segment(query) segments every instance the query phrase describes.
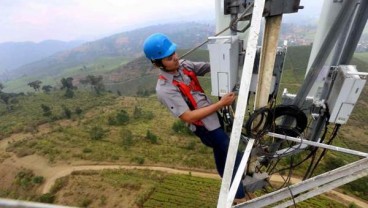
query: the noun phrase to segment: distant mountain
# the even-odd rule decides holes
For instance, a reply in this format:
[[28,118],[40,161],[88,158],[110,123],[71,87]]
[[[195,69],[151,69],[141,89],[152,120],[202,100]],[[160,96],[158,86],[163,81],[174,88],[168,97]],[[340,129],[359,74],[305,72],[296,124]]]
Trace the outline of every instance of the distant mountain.
[[116,57],[135,58],[142,55],[142,46],[146,37],[155,32],[161,32],[166,34],[171,37],[172,40],[177,43],[179,48],[190,48],[201,43],[209,36],[213,35],[215,30],[213,25],[202,24],[191,22],[189,23],[166,24],[147,27],[127,32],[117,34],[95,41],[85,43],[78,47],[72,49],[57,53],[49,57],[36,62],[31,63],[10,71],[7,75],[7,79],[14,79],[23,76],[32,76],[36,77],[47,76],[56,76],[71,67],[81,66],[101,57]]
[[82,44],[82,41],[76,41],[66,42],[55,40],[47,40],[39,43],[29,42],[10,42],[0,43],[0,73],[6,71],[11,71],[23,65],[37,61],[47,57],[55,53],[76,47]]

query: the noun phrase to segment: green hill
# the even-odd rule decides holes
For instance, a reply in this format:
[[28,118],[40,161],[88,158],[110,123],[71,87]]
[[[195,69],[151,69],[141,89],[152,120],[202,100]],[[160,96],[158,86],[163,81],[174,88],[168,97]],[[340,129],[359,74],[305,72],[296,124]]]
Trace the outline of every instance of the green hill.
[[[190,23],[174,23],[147,27],[117,34],[98,40],[92,42],[88,42],[78,47],[58,53],[54,55],[36,62],[28,64],[16,69],[10,70],[6,76],[8,81],[12,81],[10,85],[13,87],[9,91],[19,90],[19,85],[13,84],[15,79],[35,80],[39,79],[44,82],[46,78],[53,79],[51,78],[59,79],[63,76],[73,76],[80,73],[80,69],[91,68],[95,68],[102,65],[110,65],[103,70],[96,73],[106,73],[107,69],[112,70],[122,66],[125,61],[133,59],[142,56],[142,44],[146,37],[155,32],[160,32],[169,35],[172,40],[178,44],[179,48],[186,49],[194,47],[205,40],[214,33],[214,27],[205,24],[189,22]],[[112,63],[107,63],[103,60],[112,60],[115,66],[111,67]]]
[[[111,207],[129,198],[132,206],[163,207],[185,207],[191,201],[196,207],[213,207],[219,188],[219,180],[175,175],[158,172],[133,170],[129,171],[75,171],[71,175],[61,178],[48,193],[43,195],[40,191],[44,182],[44,176],[39,174],[43,169],[38,167],[45,158],[48,167],[77,166],[82,164],[95,165],[117,165],[159,166],[215,173],[215,168],[211,149],[207,148],[194,136],[185,132],[183,127],[157,100],[155,95],[145,95],[145,97],[119,96],[114,93],[105,92],[98,95],[90,89],[81,87],[76,90],[73,98],[65,98],[65,90],[55,89],[48,94],[40,92],[20,95],[7,105],[0,101],[0,148],[4,149],[0,154],[0,197],[59,203],[76,206]],[[348,124],[342,127],[341,133],[334,144],[367,152],[367,96],[367,86]],[[149,70],[150,63],[143,58],[137,58],[117,69],[111,70],[112,77],[123,71],[126,79],[121,88],[137,88],[148,89],[155,86],[157,70]],[[286,87],[298,86],[303,76],[310,48],[302,47],[289,47],[281,88]],[[322,172],[358,159],[357,158],[329,151],[318,171]],[[366,199],[367,178],[363,178],[344,187],[344,191]],[[321,196],[308,201],[302,206],[321,207],[342,207],[342,205],[332,202]],[[365,54],[359,54],[353,62],[363,68],[368,64],[359,58]],[[183,192],[182,197],[178,197],[171,187],[176,187]],[[200,51],[197,58],[205,59],[206,51]],[[209,88],[208,78],[203,80],[207,91]],[[187,59],[196,58],[195,53]],[[172,204],[173,199],[180,205]],[[17,166],[16,161],[24,161]],[[194,191],[185,191],[194,187]],[[32,163],[34,157],[39,158]],[[9,160],[13,163],[9,167]]]

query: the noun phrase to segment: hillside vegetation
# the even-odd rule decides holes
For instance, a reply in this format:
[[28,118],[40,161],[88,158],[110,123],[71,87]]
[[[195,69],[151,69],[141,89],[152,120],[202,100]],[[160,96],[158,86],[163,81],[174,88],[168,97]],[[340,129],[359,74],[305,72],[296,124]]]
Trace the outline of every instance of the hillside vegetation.
[[[50,166],[56,166],[86,164],[104,165],[109,164],[171,167],[181,169],[198,170],[216,173],[211,149],[207,148],[194,136],[188,132],[183,124],[176,119],[158,102],[156,97],[150,90],[155,86],[157,70],[150,71],[149,64],[142,58],[138,58],[111,72],[115,75],[126,69],[127,81],[121,83],[121,89],[137,88],[141,87],[141,91],[133,90],[127,93],[135,96],[118,95],[116,91],[97,94],[87,87],[75,89],[74,98],[66,98],[64,90],[54,89],[50,93],[36,92],[17,96],[11,108],[0,101],[0,146],[2,151],[0,155],[0,197],[38,201],[85,207],[119,207],[122,203],[132,207],[188,207],[189,203],[196,207],[212,207],[216,204],[219,187],[219,180],[200,178],[189,175],[173,175],[158,171],[122,170],[88,171],[75,172],[58,180],[49,193],[44,194],[40,192],[44,182],[44,176],[38,174],[36,169],[28,169],[6,168],[3,164],[9,161],[26,159],[36,155],[46,159]],[[367,129],[367,86],[363,93],[348,124],[342,127],[341,133],[334,144],[364,151],[368,150]],[[310,48],[306,47],[289,47],[281,89],[285,87],[294,91],[303,79],[305,67]],[[341,166],[358,158],[330,152],[325,157],[325,161],[318,171],[322,172]],[[344,187],[344,191],[365,199],[368,195],[367,178],[363,178]],[[305,207],[342,207],[342,205],[320,196],[302,203]],[[360,54],[354,61],[361,69],[368,69],[366,61],[358,58],[365,54]],[[200,80],[209,92],[209,79],[205,77]],[[138,77],[144,77],[144,83],[137,83]],[[206,59],[206,53],[201,51],[201,58]],[[304,165],[300,170],[306,170]]]

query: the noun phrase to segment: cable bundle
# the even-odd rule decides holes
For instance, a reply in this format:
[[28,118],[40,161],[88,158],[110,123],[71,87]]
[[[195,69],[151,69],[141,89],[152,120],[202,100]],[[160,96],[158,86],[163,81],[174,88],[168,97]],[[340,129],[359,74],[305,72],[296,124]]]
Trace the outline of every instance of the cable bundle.
[[246,135],[256,139],[260,138],[268,132],[272,131],[279,134],[283,134],[289,136],[297,137],[305,130],[308,121],[307,117],[304,112],[294,105],[279,105],[274,108],[270,109],[265,107],[255,110],[254,112],[247,121],[245,125]]

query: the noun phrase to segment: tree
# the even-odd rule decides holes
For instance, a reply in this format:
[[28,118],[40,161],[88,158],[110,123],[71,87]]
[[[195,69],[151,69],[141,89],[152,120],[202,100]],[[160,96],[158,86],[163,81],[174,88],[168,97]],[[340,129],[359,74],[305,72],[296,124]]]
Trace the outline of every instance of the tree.
[[44,85],[42,88],[42,89],[45,93],[49,93],[51,91],[52,87],[51,85]]
[[61,89],[70,89],[72,90],[76,88],[76,87],[73,86],[73,78],[71,77],[67,77],[69,78],[62,78],[61,81],[62,86]]
[[15,104],[18,103],[18,99],[17,101],[16,97],[21,94],[11,93],[5,93],[0,91],[0,101],[2,101],[6,106],[8,111],[11,112],[9,111],[13,110],[13,105],[11,104]]
[[42,81],[36,80],[37,81],[30,82],[27,84],[35,90],[35,91],[39,91]]
[[1,82],[0,85],[0,91],[1,93],[4,88],[4,86]]
[[105,88],[103,82],[103,77],[101,75],[96,77],[97,76],[92,75],[88,75],[85,79],[80,80],[80,83],[85,84],[90,84],[92,89],[94,89],[96,93],[97,94],[99,95]]
[[68,88],[67,90],[66,88],[66,91],[64,95],[64,97],[69,98],[73,98],[74,96],[74,91],[73,90]]
[[62,78],[61,81],[62,86],[61,89],[66,89],[66,91],[64,95],[67,98],[73,98],[74,96],[74,92],[73,90],[77,88],[74,86],[73,85],[73,78],[71,77],[67,77],[69,78]]

